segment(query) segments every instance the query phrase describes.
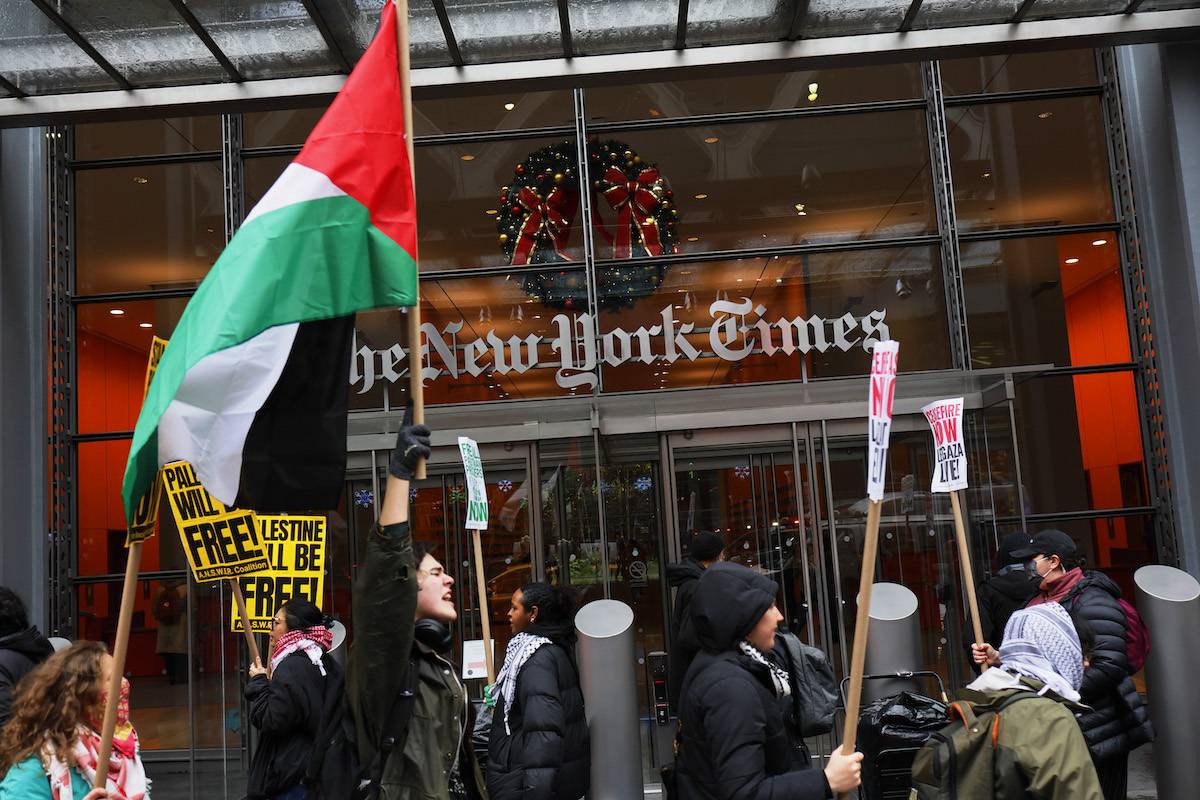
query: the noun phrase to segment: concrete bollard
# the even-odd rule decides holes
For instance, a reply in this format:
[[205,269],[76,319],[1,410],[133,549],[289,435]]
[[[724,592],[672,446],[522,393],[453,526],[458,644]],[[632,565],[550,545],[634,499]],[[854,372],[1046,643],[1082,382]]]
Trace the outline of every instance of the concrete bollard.
[[579,670],[591,740],[591,781],[590,800],[626,800],[643,797],[642,766],[635,668],[634,614],[629,605],[613,600],[598,600],[585,605],[576,616]]
[[1193,712],[1200,707],[1200,687],[1193,672],[1200,655],[1200,582],[1184,571],[1163,565],[1149,565],[1139,568],[1134,575],[1138,610],[1150,632],[1151,649],[1145,667],[1151,717],[1155,730],[1154,754],[1158,797],[1164,800],[1192,800],[1200,786],[1200,729],[1196,725]]
[[[922,670],[924,662],[921,651],[918,599],[907,587],[893,583],[882,582],[873,584],[864,674],[870,675]],[[863,704],[907,690],[923,692],[920,680],[891,680],[865,681],[863,685]]]

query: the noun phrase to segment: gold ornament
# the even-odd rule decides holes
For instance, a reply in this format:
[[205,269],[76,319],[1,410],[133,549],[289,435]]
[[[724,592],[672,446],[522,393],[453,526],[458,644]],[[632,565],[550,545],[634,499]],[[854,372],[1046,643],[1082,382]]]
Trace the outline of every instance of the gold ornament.
[[502,245],[507,242],[509,238],[507,234],[501,233],[499,236],[499,241]]
[[643,162],[640,156],[634,156],[632,160],[635,165],[639,165]]
[[556,173],[554,176],[554,181],[556,184],[560,184],[564,182],[565,177],[563,173]]

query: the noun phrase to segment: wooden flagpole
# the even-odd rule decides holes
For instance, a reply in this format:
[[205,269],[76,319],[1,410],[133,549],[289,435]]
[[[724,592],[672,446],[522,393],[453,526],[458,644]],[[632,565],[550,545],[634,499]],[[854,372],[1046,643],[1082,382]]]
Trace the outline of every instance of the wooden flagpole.
[[984,643],[979,614],[976,590],[965,528],[960,503],[958,490],[949,492],[953,513],[964,588],[966,592],[976,645]]
[[[404,115],[405,135],[415,203],[415,159],[414,155],[410,55],[408,28],[408,0],[395,0],[397,45],[399,70]],[[416,302],[406,313],[409,368],[409,391],[412,404],[412,422],[419,425],[425,422],[420,338],[421,326],[419,268],[416,277]],[[422,480],[426,478],[426,463],[422,458],[417,464],[413,480]]]
[[[875,571],[881,510],[881,501],[870,501],[868,511],[860,577],[857,612],[851,662],[851,667],[847,698],[842,748],[842,753],[846,755],[853,753],[856,747],[857,725],[860,707],[869,621],[870,604]],[[844,800],[849,797],[849,792],[838,795]]]
[[240,582],[236,579],[230,579],[229,581],[233,595],[243,626],[244,635],[247,642],[251,663],[260,663],[260,653],[257,641],[252,630],[243,594],[240,587]]
[[480,530],[474,529],[472,533],[476,576],[484,645],[485,662],[489,684],[495,684],[495,673],[490,626],[490,606],[486,593],[486,583],[485,579]]
[[142,552],[143,542],[137,541],[130,544],[119,612],[117,629],[114,643],[112,676],[109,683],[99,751],[93,788],[106,788],[115,729],[117,709],[119,702],[131,628],[131,622]]

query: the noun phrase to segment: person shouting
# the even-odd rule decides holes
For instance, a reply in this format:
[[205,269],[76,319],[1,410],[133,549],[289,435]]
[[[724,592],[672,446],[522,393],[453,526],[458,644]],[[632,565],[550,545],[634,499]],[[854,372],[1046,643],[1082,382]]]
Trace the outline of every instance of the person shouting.
[[248,701],[250,722],[259,730],[261,738],[250,765],[246,794],[250,800],[304,800],[306,794],[302,784],[320,727],[328,674],[339,668],[327,654],[332,646],[331,621],[311,602],[302,598],[292,598],[283,604],[273,618],[270,672],[258,661],[250,667],[245,694]]
[[590,750],[588,730],[578,672],[573,658],[575,601],[570,589],[532,582],[512,595],[509,617],[513,637],[507,646],[504,664],[493,691],[497,704],[490,733],[487,783],[490,800],[577,800],[587,793],[590,781]]
[[140,757],[137,734],[129,720],[129,682],[123,678],[106,787],[93,789],[100,748],[101,730],[114,663],[103,643],[82,641],[54,654],[28,674],[17,688],[13,716],[0,735],[0,800],[150,800],[149,785]]
[[429,428],[412,424],[407,411],[389,462],[386,492],[377,523],[368,535],[366,553],[353,588],[354,647],[351,651],[346,689],[358,745],[360,763],[370,769],[369,779],[379,781],[379,800],[480,800],[488,796],[470,738],[472,708],[454,665],[445,656],[452,643],[451,627],[458,617],[453,600],[453,578],[423,543],[413,544],[409,521],[410,483],[420,460],[431,455]]
[[819,800],[835,792],[845,792],[860,785],[862,753],[842,754],[840,747],[832,754],[824,771],[795,769],[779,698],[791,691],[787,673],[770,662],[764,653],[774,647],[776,630],[783,616],[775,606],[777,583],[746,567],[722,561],[708,568],[699,580],[690,608],[688,621],[702,649],[689,668],[682,687],[677,778],[680,795],[689,800]]

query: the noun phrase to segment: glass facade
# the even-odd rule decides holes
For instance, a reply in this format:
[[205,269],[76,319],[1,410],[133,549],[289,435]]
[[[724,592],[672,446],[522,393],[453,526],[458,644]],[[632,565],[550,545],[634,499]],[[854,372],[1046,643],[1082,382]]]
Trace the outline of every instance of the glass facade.
[[[487,609],[502,654],[510,595],[531,578],[570,583],[585,601],[610,596],[635,608],[638,659],[669,647],[667,563],[686,554],[695,531],[721,531],[732,559],[768,571],[781,585],[780,605],[790,626],[846,667],[866,515],[864,389],[872,341],[899,339],[901,384],[928,385],[928,401],[973,386],[965,421],[972,473],[966,501],[976,574],[986,573],[998,538],[1013,530],[1058,527],[1074,535],[1092,563],[1130,589],[1132,568],[1159,559],[1158,521],[1139,386],[1105,104],[1093,50],[1000,57],[418,101],[415,110],[425,397],[432,410],[479,429],[494,525],[483,541],[487,598],[478,598],[463,520],[463,481],[456,451],[436,450],[427,480],[414,486],[415,535],[432,543],[455,577],[462,622],[456,643],[479,637],[479,609]],[[153,335],[169,338],[188,298],[238,223],[298,151],[320,108],[206,117],[79,125],[69,132],[72,342],[76,378],[68,462],[75,488],[71,530],[56,531],[73,546],[71,633],[111,641],[125,556],[119,488]],[[226,589],[191,583],[172,523],[166,518],[145,550],[130,660],[134,708],[158,796],[242,795],[248,742],[240,691],[246,661],[239,638],[228,632]],[[920,600],[925,665],[954,683],[967,672],[963,603],[949,503],[929,493],[931,437],[921,416],[903,411],[894,428],[877,575],[912,588]],[[359,314],[348,386],[352,414],[349,470],[341,507],[331,511],[326,607],[353,627],[348,596],[363,538],[381,499],[387,413],[404,404],[411,358],[399,309]],[[691,397],[695,416],[666,425],[569,426],[609,403],[633,404],[646,419]],[[638,668],[647,779],[666,753],[650,714],[645,669]],[[786,421],[743,411],[747,388],[809,407]],[[171,622],[154,619],[154,598],[170,590],[185,598],[187,614]],[[559,215],[549,236],[526,237],[528,223],[552,197]],[[583,13],[574,22],[581,49],[605,51]],[[813,4],[813,16],[832,32],[844,21]],[[622,195],[623,181],[641,182],[645,194]],[[949,4],[927,3],[928,14],[950,14]]]

